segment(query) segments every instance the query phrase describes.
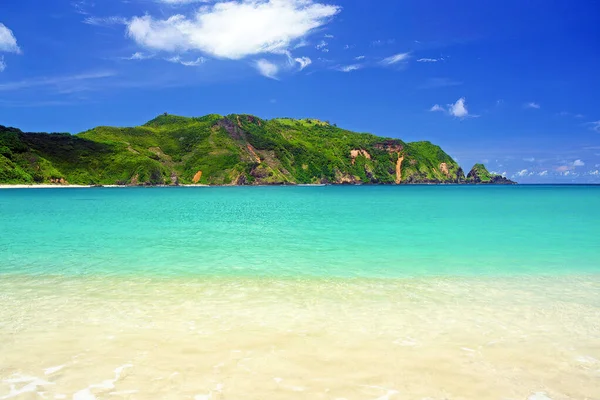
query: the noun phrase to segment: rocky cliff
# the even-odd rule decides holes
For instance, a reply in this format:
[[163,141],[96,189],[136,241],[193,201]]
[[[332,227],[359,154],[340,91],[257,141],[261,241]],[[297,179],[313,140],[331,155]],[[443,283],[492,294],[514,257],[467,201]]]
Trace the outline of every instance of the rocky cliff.
[[468,174],[466,178],[466,183],[475,184],[516,184],[516,183],[500,175],[496,174],[491,174],[483,164],[476,164],[471,170]]

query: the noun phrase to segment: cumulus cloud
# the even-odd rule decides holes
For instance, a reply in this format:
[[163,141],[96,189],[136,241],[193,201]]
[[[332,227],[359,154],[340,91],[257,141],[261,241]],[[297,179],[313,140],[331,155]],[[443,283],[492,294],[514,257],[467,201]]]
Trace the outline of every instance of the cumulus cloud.
[[477,117],[474,115],[470,115],[466,105],[466,100],[463,96],[462,98],[458,99],[455,103],[449,104],[445,107],[438,104],[436,104],[429,109],[430,112],[443,112],[451,116],[458,118]]
[[249,0],[220,2],[198,9],[191,17],[178,14],[165,19],[156,19],[149,15],[132,18],[127,25],[127,35],[141,46],[151,49],[171,52],[191,50],[197,50],[218,58],[231,59],[239,59],[252,55],[267,53],[284,53],[296,41],[301,39],[326,23],[342,9],[337,6],[316,3],[312,0]]
[[324,52],[328,52],[329,51],[327,47],[328,45],[328,43],[326,41],[322,40],[315,46],[315,48]]
[[598,176],[600,175],[600,171],[598,170],[592,170],[587,173],[590,175]]
[[469,114],[469,113],[465,103],[465,98],[463,97],[459,99],[453,104],[449,104],[448,107],[448,112],[453,116],[459,118],[464,118],[470,115]]
[[279,67],[275,64],[269,61],[264,59],[260,59],[255,62],[255,68],[258,70],[260,74],[268,78],[273,79],[277,79],[277,75],[279,71]]
[[362,60],[366,58],[366,56],[362,55],[360,56],[358,56],[354,58],[354,59],[358,61]]
[[540,109],[541,107],[538,103],[532,102],[530,102],[525,104],[525,108],[534,109]]
[[410,58],[410,53],[400,53],[395,55],[385,58],[381,61],[382,64],[387,65],[391,65],[406,61]]
[[302,70],[312,64],[312,60],[308,57],[298,57],[300,58],[295,58],[294,61],[299,64],[300,64],[300,70]]
[[336,68],[338,71],[345,72],[350,72],[361,69],[363,66],[359,64],[352,64],[354,65],[341,66]]
[[548,175],[548,171],[546,170],[543,171],[537,174],[540,176],[546,176]]
[[585,164],[582,160],[578,159],[574,161],[572,165],[575,167],[582,166],[586,165]]
[[21,50],[17,43],[17,40],[12,31],[2,23],[0,23],[0,51],[5,52],[20,53]]

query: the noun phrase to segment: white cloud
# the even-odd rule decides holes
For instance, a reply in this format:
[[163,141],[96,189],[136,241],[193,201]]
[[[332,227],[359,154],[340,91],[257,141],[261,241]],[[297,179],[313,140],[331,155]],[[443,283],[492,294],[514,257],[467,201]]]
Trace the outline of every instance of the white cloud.
[[576,172],[574,172],[570,170],[565,170],[567,171],[560,172],[560,175],[567,177],[566,176],[578,177],[580,174]]
[[376,47],[385,45],[389,45],[395,43],[395,39],[389,39],[387,40],[375,40],[371,42],[371,45]]
[[299,57],[301,58],[296,58],[293,60],[299,64],[300,64],[300,70],[302,70],[312,64],[312,60],[308,57]]
[[598,170],[592,170],[594,171],[589,171],[588,174],[591,175],[599,176],[600,175],[600,171]]
[[91,16],[93,17],[88,17],[84,19],[83,23],[90,25],[100,26],[123,25],[127,25],[128,21],[125,18],[117,16],[101,17],[97,17]]
[[350,72],[361,69],[363,66],[359,64],[352,64],[354,65],[341,66],[336,68],[338,71],[345,72]]
[[359,61],[364,59],[367,57],[363,55],[360,56],[358,56],[354,58],[354,59]]
[[255,62],[255,67],[259,72],[262,75],[268,78],[277,79],[277,74],[279,71],[279,67],[275,64],[268,61],[264,59],[260,59]]
[[523,158],[524,161],[530,162],[534,162],[535,160],[535,158],[533,157],[529,157],[527,158]]
[[426,83],[420,86],[419,88],[422,89],[431,89],[435,88],[455,86],[462,85],[463,83],[464,82],[457,81],[447,78],[429,78]]
[[141,52],[135,52],[129,57],[124,57],[121,59],[130,60],[142,60],[149,59],[154,57],[154,55],[150,54],[145,54]]
[[384,64],[387,65],[391,65],[408,60],[410,57],[410,53],[400,53],[386,58],[381,61],[383,65]]
[[466,101],[464,97],[462,97],[452,104],[449,104],[445,107],[436,104],[429,109],[430,112],[442,112],[446,113],[451,116],[459,118],[473,117],[477,117],[477,115],[470,115],[466,105]]
[[587,123],[588,127],[589,125],[591,130],[592,130],[600,133],[600,120],[596,121],[595,121]]
[[27,88],[36,87],[53,86],[58,88],[62,88],[74,85],[83,81],[95,80],[99,80],[115,76],[115,73],[111,71],[101,71],[97,72],[85,73],[68,76],[64,76],[49,78],[42,78],[3,83],[0,83],[0,91],[8,91],[19,90]]
[[464,118],[470,115],[469,114],[469,113],[465,103],[465,98],[463,97],[459,99],[453,104],[449,104],[448,107],[448,111],[451,115],[456,117],[459,118]]
[[548,171],[546,170],[543,171],[537,174],[540,176],[546,176],[548,175]]
[[308,46],[310,44],[307,40],[303,39],[301,39],[298,43],[293,46],[294,49],[296,49]]
[[4,57],[2,57],[4,56],[0,57],[0,72],[2,72],[6,69],[6,65],[4,61]]
[[538,103],[532,102],[530,102],[524,105],[525,108],[536,109],[540,109],[541,107]]
[[251,0],[246,1],[227,1],[200,8],[192,16],[174,15],[166,19],[156,19],[148,15],[131,19],[127,27],[127,34],[141,46],[152,49],[172,52],[176,51],[197,50],[216,57],[230,59],[239,59],[252,55],[267,53],[275,53],[280,54],[288,49],[292,43],[303,38],[317,28],[324,25],[342,9],[337,6],[316,3],[312,0]]
[[328,45],[328,43],[323,40],[321,40],[321,42],[316,45],[315,48],[324,52],[328,52],[329,51],[327,47]]
[[330,38],[328,39],[334,38],[334,35],[329,34],[325,34],[324,37],[326,38]]
[[418,62],[432,63],[445,60],[442,58],[438,59],[428,58],[421,58],[416,60]]
[[182,5],[196,3],[208,3],[212,0],[155,0],[156,2],[165,4],[174,5]]
[[529,171],[526,169],[524,169],[516,173],[515,174],[514,176],[519,177],[523,177],[528,175]]
[[21,52],[20,47],[18,46],[16,38],[11,30],[7,27],[4,24],[0,23],[0,51],[6,52],[19,53]]
[[573,164],[574,167],[582,166],[586,165],[585,164],[582,160],[578,159],[574,161]]
[[173,63],[177,63],[187,67],[198,66],[206,62],[206,59],[202,57],[199,57],[195,60],[190,61],[186,61],[181,59],[180,56],[173,56],[175,57],[167,58],[166,61]]

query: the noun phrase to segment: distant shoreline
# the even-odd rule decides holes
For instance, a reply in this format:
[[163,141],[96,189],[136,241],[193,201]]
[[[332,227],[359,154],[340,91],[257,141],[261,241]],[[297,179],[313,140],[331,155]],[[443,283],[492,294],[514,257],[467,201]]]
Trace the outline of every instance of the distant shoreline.
[[156,187],[209,187],[212,185],[176,185],[178,186],[170,185],[159,185],[147,186],[141,185],[137,186],[131,185],[77,185],[65,184],[66,185],[57,184],[0,184],[0,189],[57,189],[80,188],[128,188],[145,187],[149,188]]
[[399,185],[391,184],[299,184],[277,185],[216,185],[194,184],[166,185],[74,185],[68,184],[64,185],[56,184],[0,184],[0,190],[5,189],[66,189],[73,188],[77,189],[94,188],[208,188],[231,187],[319,187],[334,186],[338,187],[359,186],[365,186],[369,187],[378,186],[475,186],[600,186],[600,184],[588,183],[523,183],[507,185],[503,184],[469,183],[458,184],[454,183],[408,183]]

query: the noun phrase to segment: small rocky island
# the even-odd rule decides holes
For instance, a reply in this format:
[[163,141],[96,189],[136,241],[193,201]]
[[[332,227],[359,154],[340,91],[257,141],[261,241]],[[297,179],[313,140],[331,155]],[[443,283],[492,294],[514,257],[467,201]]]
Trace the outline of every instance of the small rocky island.
[[190,184],[225,185],[372,184],[515,184],[501,175],[490,174],[482,164],[475,165],[465,178],[463,169],[438,146],[426,141],[407,143],[402,140],[349,131],[328,122],[312,119],[279,118],[266,120],[250,115],[210,115],[192,118],[163,114],[141,126],[126,128],[101,126],[75,135],[64,133],[27,133],[15,128],[0,126],[0,184],[113,185],[149,186]]

